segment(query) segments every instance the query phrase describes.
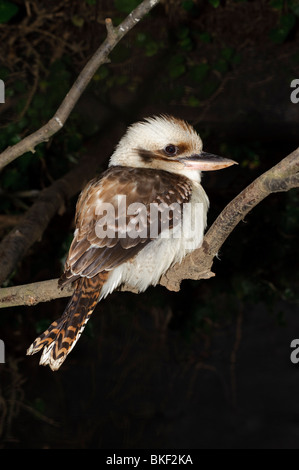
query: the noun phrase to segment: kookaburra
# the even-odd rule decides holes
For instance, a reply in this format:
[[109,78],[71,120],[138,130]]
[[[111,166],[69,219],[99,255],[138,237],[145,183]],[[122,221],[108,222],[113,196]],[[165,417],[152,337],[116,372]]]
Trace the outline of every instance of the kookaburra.
[[201,184],[201,171],[217,170],[233,165],[234,161],[202,151],[202,140],[193,128],[185,121],[169,116],[159,116],[145,119],[130,126],[111,156],[108,169],[99,177],[91,181],[80,195],[76,210],[76,228],[65,266],[65,270],[59,281],[60,288],[74,282],[75,290],[61,318],[53,322],[49,327],[28,349],[27,354],[33,354],[43,349],[40,364],[49,366],[53,371],[59,368],[75,345],[98,302],[122,284],[126,283],[141,292],[151,285],[156,285],[161,277],[173,264],[181,261],[185,255],[201,245],[206,224],[209,200]]

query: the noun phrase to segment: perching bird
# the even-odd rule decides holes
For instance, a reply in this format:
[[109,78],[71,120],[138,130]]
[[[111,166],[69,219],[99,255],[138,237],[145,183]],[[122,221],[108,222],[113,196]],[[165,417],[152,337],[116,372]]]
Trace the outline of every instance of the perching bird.
[[98,302],[125,282],[141,292],[151,285],[155,285],[171,265],[182,260],[185,255],[201,245],[206,224],[209,200],[201,184],[201,171],[216,170],[230,166],[237,162],[202,151],[202,139],[188,123],[170,116],[160,116],[146,119],[130,126],[111,156],[108,170],[88,184],[79,197],[76,210],[76,227],[63,274],[59,281],[60,288],[74,282],[75,290],[61,318],[53,322],[45,332],[33,342],[26,353],[30,355],[43,349],[40,364],[49,365],[52,370],[58,370],[75,345]]

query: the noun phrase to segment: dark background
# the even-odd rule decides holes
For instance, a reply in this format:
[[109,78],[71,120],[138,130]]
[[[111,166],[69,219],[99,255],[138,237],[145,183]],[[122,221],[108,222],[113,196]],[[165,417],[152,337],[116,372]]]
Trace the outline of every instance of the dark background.
[[[298,258],[299,190],[271,195],[252,211],[227,240],[213,266],[217,277],[206,281],[184,281],[180,293],[172,293],[159,286],[139,295],[115,292],[98,305],[81,339],[61,369],[55,373],[38,365],[39,356],[27,357],[24,352],[37,335],[63,313],[67,299],[32,306],[0,310],[0,337],[6,345],[6,363],[0,366],[0,448],[174,448],[299,448],[299,365],[292,364],[290,342],[299,336]],[[49,141],[7,166],[0,176],[0,190],[1,238],[7,233],[33,203],[41,190],[76,166],[91,144],[98,143],[99,173],[106,168],[109,151],[104,138],[111,131],[116,143],[127,125],[147,115],[168,113],[187,120],[195,126],[204,141],[204,150],[236,159],[240,166],[204,176],[203,183],[211,202],[209,225],[229,201],[260,174],[282,159],[298,146],[299,104],[290,103],[291,81],[299,76],[299,3],[291,0],[234,1],[168,0],[159,5],[126,36],[110,55],[112,61],[99,69],[62,130]],[[6,83],[6,103],[0,106],[0,148],[5,149],[38,128],[51,118],[76,77],[106,35],[104,19],[110,16],[117,25],[138,2],[133,0],[39,1],[14,1],[0,11],[0,76]],[[59,277],[72,235],[75,197],[52,220],[40,241],[34,244],[5,285],[17,285]]]

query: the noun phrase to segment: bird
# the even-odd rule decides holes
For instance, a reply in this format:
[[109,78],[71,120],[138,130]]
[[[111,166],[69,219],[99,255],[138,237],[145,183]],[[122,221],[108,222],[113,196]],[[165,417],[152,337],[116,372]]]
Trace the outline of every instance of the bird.
[[129,285],[139,292],[143,292],[151,285],[157,285],[162,275],[173,265],[182,261],[186,254],[201,246],[207,222],[209,199],[201,184],[201,171],[217,170],[236,164],[233,160],[203,151],[203,142],[193,126],[184,120],[170,115],[157,115],[145,118],[129,126],[110,157],[108,169],[88,183],[79,196],[76,208],[74,236],[66,259],[64,271],[58,282],[61,289],[71,283],[74,287],[74,292],[61,317],[53,322],[46,331],[36,338],[27,351],[28,356],[41,351],[40,365],[48,365],[54,371],[58,370],[79,339],[98,302],[123,284]]

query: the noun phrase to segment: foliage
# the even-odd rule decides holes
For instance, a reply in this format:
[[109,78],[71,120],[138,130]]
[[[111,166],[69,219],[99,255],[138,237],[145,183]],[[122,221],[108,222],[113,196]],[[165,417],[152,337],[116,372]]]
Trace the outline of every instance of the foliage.
[[10,21],[18,12],[19,9],[17,5],[11,2],[6,0],[2,0],[0,4],[0,23],[6,23]]
[[[49,178],[54,179],[60,177],[70,166],[77,161],[77,153],[82,145],[82,137],[81,132],[78,128],[78,115],[73,113],[66,127],[61,134],[56,135],[49,152],[45,143],[37,146],[34,153],[28,152],[12,164],[6,167],[2,173],[0,182],[3,194],[0,200],[0,212],[19,211],[22,207],[26,210],[27,204],[23,204],[11,197],[11,193],[23,191],[31,187],[37,190],[43,186],[49,184]],[[53,62],[48,71],[47,75],[38,83],[38,90],[33,97],[29,107],[27,106],[28,86],[22,80],[14,82],[14,87],[8,89],[8,96],[16,101],[15,109],[17,114],[15,119],[2,128],[0,136],[0,149],[2,150],[20,141],[23,135],[35,130],[52,117],[72,83],[69,60],[66,56],[64,60]],[[6,77],[6,69],[0,70],[0,75]],[[59,157],[64,154],[63,158]],[[46,153],[48,154],[45,160]]]
[[272,0],[269,5],[274,9],[280,12],[280,16],[277,27],[271,30],[270,35],[271,38],[274,43],[281,44],[287,39],[294,28],[297,22],[297,18],[295,18],[299,16],[299,4],[298,0]]
[[114,2],[116,9],[123,13],[129,14],[133,9],[137,7],[140,2],[138,1],[140,0],[114,0]]

